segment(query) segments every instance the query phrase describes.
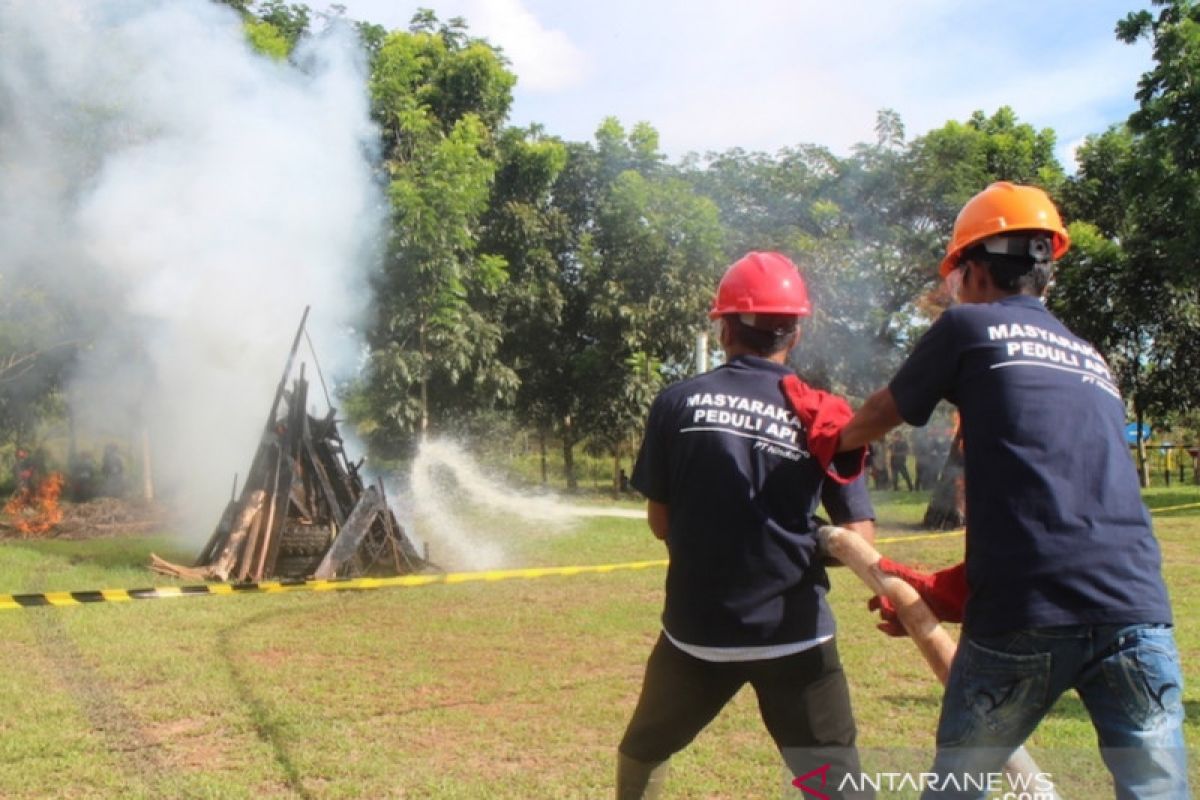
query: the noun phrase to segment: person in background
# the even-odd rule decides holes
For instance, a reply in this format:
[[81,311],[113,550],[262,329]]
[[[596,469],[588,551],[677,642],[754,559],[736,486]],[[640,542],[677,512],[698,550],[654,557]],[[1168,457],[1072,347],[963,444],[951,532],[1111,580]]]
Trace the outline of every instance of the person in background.
[[79,451],[71,460],[69,466],[71,498],[74,502],[80,503],[89,501],[97,495],[98,487],[98,469],[95,459],[89,450]]
[[892,491],[899,491],[900,479],[903,478],[908,492],[913,491],[913,484],[907,468],[907,462],[909,454],[909,446],[907,440],[903,434],[898,432],[892,438],[890,448],[890,465],[892,477]]
[[[1089,715],[1118,798],[1190,798],[1183,730],[1183,682],[1159,550],[1124,438],[1125,406],[1102,356],[1054,317],[1041,302],[1055,260],[1067,251],[1070,239],[1051,200],[1038,187],[994,183],[969,201],[958,215],[941,271],[958,303],[937,319],[887,386],[872,395],[841,433],[839,448],[854,449],[903,423],[922,427],[940,400],[952,401],[960,413],[966,495],[966,556],[963,564],[931,574],[883,558],[879,567],[912,583],[940,619],[964,623],[943,698],[933,772],[940,776],[994,774],[1033,731],[1064,691],[1075,689]],[[903,634],[891,605],[876,597],[886,632]],[[926,796],[976,798],[984,793],[966,790]]]
[[919,433],[914,438],[913,452],[915,459],[915,473],[914,488],[918,491],[932,489],[936,481],[937,470],[934,453],[934,442],[932,436]]
[[688,745],[747,682],[754,688],[764,724],[797,781],[815,769],[826,769],[822,791],[835,794],[840,775],[859,771],[855,721],[835,639],[834,619],[824,597],[830,586],[815,534],[818,505],[834,520],[873,541],[874,514],[862,474],[866,448],[833,459],[837,430],[851,415],[845,400],[807,387],[785,363],[800,338],[800,319],[812,313],[806,287],[795,265],[780,253],[752,252],[731,266],[722,279],[709,317],[718,320],[724,365],[666,388],[652,403],[631,483],[648,498],[648,526],[670,551],[661,633],[648,659],[640,697],[618,749],[617,798],[657,797],[671,756]]
[[882,442],[873,441],[868,444],[867,471],[873,480],[875,490],[887,490],[889,486],[889,478],[886,460],[886,447]]
[[124,468],[117,446],[111,443],[105,446],[101,463],[101,495],[111,497],[122,497],[125,491]]

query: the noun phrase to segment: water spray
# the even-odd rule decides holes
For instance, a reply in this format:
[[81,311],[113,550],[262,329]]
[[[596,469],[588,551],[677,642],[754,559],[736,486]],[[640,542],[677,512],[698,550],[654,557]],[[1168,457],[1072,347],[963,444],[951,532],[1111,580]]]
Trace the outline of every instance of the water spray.
[[539,530],[564,530],[581,518],[603,516],[637,519],[645,519],[644,510],[573,505],[549,494],[533,494],[516,491],[487,476],[461,446],[445,440],[427,440],[421,445],[412,467],[410,490],[413,502],[413,528],[419,538],[430,543],[435,559],[471,569],[493,569],[508,563],[503,544],[497,537],[511,532],[487,531],[477,523],[469,523],[462,513],[465,501],[478,509],[510,515],[525,521],[540,524]]

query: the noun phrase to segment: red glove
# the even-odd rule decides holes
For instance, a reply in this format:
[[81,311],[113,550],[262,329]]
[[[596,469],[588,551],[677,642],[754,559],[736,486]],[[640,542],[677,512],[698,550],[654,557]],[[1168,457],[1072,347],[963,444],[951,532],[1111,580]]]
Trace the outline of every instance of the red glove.
[[[934,615],[941,621],[961,622],[968,593],[964,562],[953,567],[932,573],[923,572],[884,557],[878,563],[879,569],[885,573],[899,577],[914,587]],[[903,627],[890,600],[885,597],[873,597],[868,603],[868,609],[872,611],[878,610],[883,621],[876,627],[892,636],[904,635]]]
[[781,379],[780,386],[794,412],[807,432],[808,450],[829,477],[839,483],[846,484],[856,479],[863,470],[867,454],[866,446],[862,447],[857,466],[851,474],[842,474],[830,467],[835,455],[841,431],[852,417],[853,413],[848,403],[840,397],[808,386],[792,373]]
[[899,618],[894,606],[890,599],[885,596],[875,595],[868,602],[868,611],[878,611],[882,621],[875,626],[887,635],[895,637],[902,637],[907,636],[907,632]]

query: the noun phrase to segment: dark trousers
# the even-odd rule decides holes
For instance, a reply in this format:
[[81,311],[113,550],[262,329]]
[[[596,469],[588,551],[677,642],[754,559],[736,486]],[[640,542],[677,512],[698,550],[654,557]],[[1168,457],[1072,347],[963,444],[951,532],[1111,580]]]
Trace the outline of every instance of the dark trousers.
[[838,798],[836,789],[845,773],[859,774],[860,768],[855,742],[856,731],[847,684],[834,640],[787,657],[755,661],[718,663],[694,658],[677,648],[661,634],[647,663],[641,695],[619,748],[621,753],[642,763],[662,762],[688,745],[715,717],[744,684],[749,683],[755,691],[762,720],[793,774],[801,777],[815,770],[826,779],[821,791]]
[[906,485],[907,491],[913,491],[913,484],[907,468],[906,462],[902,460],[892,460],[893,491],[898,491],[900,487],[900,481],[902,477]]

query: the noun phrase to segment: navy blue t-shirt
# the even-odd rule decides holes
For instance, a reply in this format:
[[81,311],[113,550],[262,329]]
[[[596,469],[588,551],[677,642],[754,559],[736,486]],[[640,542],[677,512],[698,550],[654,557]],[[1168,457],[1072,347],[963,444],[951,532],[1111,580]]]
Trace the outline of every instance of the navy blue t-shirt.
[[991,304],[968,304],[948,309],[931,327],[889,385],[902,417],[910,424],[923,426],[941,398],[955,404],[960,411],[965,459],[968,599],[963,629],[981,637],[1025,628],[1077,624],[1169,623],[1172,617],[1161,573],[1161,559],[1124,437],[1125,408],[1106,364],[1093,347],[1070,332],[1034,297],[1016,295]]
[[791,369],[763,358],[740,356],[709,372],[670,386],[657,397],[649,413],[646,432],[631,481],[648,499],[669,505],[668,566],[663,624],[669,635],[684,643],[715,647],[747,647],[796,643],[834,634],[834,620],[823,598],[830,584],[817,552],[814,516],[821,500],[832,522],[842,524],[875,518],[863,478],[844,486],[824,479],[824,472],[806,450],[806,432],[791,411],[778,383]]

